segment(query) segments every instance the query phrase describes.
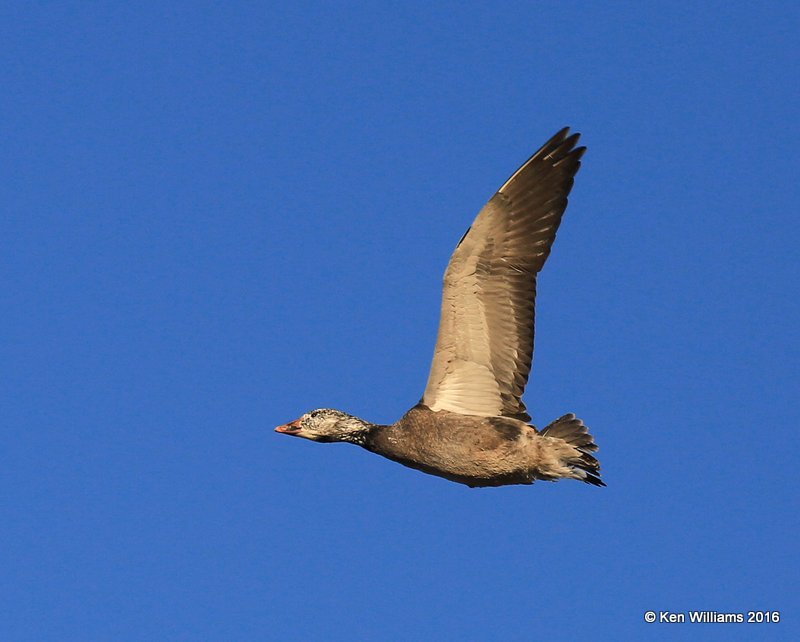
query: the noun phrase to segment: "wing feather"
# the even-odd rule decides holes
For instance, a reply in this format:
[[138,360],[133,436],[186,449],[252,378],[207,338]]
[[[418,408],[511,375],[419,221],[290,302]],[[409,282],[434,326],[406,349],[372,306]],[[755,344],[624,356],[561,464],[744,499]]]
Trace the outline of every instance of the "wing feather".
[[444,410],[477,416],[503,416],[531,420],[521,399],[530,372],[533,350],[536,277],[550,252],[585,147],[575,148],[579,134],[568,135],[568,127],[555,135],[510,177],[482,209],[455,249],[444,275],[440,325],[432,365],[422,402],[433,410]]

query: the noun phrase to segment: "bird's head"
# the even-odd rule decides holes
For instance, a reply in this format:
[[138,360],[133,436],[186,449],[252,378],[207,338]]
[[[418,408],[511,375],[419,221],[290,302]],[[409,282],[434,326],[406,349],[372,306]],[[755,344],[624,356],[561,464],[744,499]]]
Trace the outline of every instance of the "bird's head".
[[320,442],[334,442],[341,441],[355,443],[362,443],[364,437],[369,430],[371,425],[358,418],[334,409],[317,409],[303,415],[295,420],[275,428],[276,432]]

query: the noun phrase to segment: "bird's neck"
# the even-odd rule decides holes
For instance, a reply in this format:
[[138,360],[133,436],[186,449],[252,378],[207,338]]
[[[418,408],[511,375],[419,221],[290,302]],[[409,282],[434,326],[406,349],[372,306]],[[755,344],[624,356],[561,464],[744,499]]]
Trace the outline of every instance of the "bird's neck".
[[365,446],[373,435],[384,426],[371,423],[354,416],[348,416],[339,421],[339,426],[343,428],[342,442],[343,441],[361,446]]

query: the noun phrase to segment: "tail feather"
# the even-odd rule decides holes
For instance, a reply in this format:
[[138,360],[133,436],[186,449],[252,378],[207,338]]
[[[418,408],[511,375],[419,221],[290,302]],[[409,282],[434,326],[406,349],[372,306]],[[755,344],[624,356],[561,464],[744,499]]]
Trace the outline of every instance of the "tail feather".
[[568,460],[567,463],[583,482],[599,486],[607,486],[600,478],[600,465],[598,461],[591,453],[596,452],[598,448],[587,428],[574,414],[569,413],[552,422],[539,433],[543,436],[561,439],[575,448],[581,454]]

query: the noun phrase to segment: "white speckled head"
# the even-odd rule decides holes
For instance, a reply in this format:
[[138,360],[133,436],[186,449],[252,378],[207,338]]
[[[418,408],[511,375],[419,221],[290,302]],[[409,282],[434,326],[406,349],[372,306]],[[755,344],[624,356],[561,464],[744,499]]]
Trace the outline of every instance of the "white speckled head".
[[354,443],[360,443],[371,425],[356,417],[334,409],[323,408],[314,410],[293,421],[275,428],[276,432],[320,442],[331,442],[342,441]]

